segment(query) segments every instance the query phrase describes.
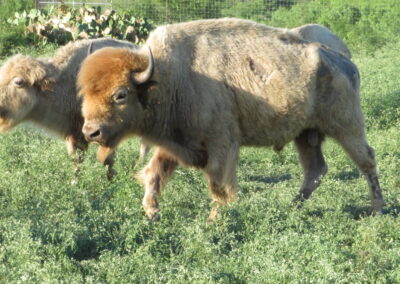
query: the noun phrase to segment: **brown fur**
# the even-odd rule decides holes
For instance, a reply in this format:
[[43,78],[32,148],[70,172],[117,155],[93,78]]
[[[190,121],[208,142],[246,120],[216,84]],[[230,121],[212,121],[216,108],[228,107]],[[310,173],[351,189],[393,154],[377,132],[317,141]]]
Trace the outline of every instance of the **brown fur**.
[[[114,46],[132,48],[137,47],[126,42],[109,39],[101,39],[99,40],[84,40],[71,43],[57,50],[54,56],[50,60],[33,58],[29,56],[17,55],[9,59],[0,69],[0,110],[3,110],[0,119],[0,129],[4,132],[22,122],[31,121],[62,136],[66,141],[69,154],[74,155],[76,149],[86,150],[87,142],[82,134],[83,119],[81,113],[81,100],[77,97],[76,84],[76,77],[80,64],[87,55],[88,44],[92,42],[95,50],[106,46]],[[102,157],[102,163],[112,166],[112,150],[99,148],[99,156],[104,156],[106,152],[110,157]],[[15,85],[15,80],[24,82],[21,86]],[[74,159],[78,163],[83,159],[79,155]],[[76,165],[77,172],[80,165]]]
[[[234,200],[237,187],[236,170],[240,146],[272,146],[279,150],[295,139],[304,173],[304,181],[297,200],[307,198],[318,185],[327,168],[322,156],[321,147],[324,136],[332,137],[342,145],[365,175],[369,183],[373,198],[373,211],[380,212],[383,201],[376,174],[376,166],[365,137],[363,116],[360,105],[358,69],[348,58],[320,44],[307,42],[288,30],[272,28],[249,21],[233,19],[196,21],[159,27],[150,36],[146,44],[154,54],[154,75],[142,86],[135,86],[130,79],[133,65],[137,69],[146,69],[148,63],[143,58],[143,50],[131,51],[125,49],[109,48],[97,51],[83,62],[78,78],[78,84],[82,91],[83,101],[82,110],[85,121],[84,133],[93,140],[103,145],[114,146],[125,137],[136,133],[168,154],[163,157],[157,152],[145,171],[156,172],[143,180],[147,191],[151,188],[159,192],[171,173],[165,174],[160,164],[169,159],[174,163],[200,168],[207,177],[212,197],[218,207]],[[150,218],[157,209],[156,195],[152,195],[153,205],[144,209]],[[107,90],[98,90],[93,82],[107,83]],[[121,100],[117,99],[121,92],[128,95]],[[216,216],[215,209],[209,217]],[[147,104],[142,103],[144,97]]]

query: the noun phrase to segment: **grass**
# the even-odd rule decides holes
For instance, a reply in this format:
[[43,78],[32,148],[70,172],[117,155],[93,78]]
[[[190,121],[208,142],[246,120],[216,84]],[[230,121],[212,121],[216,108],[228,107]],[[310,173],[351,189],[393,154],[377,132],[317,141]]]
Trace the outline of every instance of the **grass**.
[[280,155],[270,149],[242,148],[238,173],[240,190],[238,201],[223,209],[221,218],[211,225],[205,223],[211,205],[205,181],[200,173],[192,169],[179,168],[174,177],[167,186],[160,201],[162,213],[161,221],[154,223],[147,221],[141,208],[142,189],[131,177],[133,161],[138,157],[139,143],[134,138],[119,147],[116,168],[118,175],[111,183],[106,180],[103,167],[95,161],[93,145],[88,153],[77,185],[69,185],[72,178],[72,165],[62,141],[29,126],[18,127],[9,134],[0,136],[0,282],[9,283],[258,283],[400,283],[400,178],[400,133],[399,129],[400,109],[399,44],[391,44],[371,56],[355,52],[354,60],[360,68],[362,79],[362,101],[368,127],[368,138],[376,153],[384,195],[387,202],[383,216],[370,218],[368,190],[366,182],[339,146],[329,140],[323,146],[329,170],[320,187],[302,208],[296,208],[291,202],[301,183],[302,174],[293,145],[288,145]]

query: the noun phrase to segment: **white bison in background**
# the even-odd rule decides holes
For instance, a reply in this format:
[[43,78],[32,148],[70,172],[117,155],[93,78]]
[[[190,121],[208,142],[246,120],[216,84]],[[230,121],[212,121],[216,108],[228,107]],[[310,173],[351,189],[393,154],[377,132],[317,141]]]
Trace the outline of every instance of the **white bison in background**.
[[[316,24],[307,24],[302,26],[294,28],[289,30],[290,32],[307,41],[312,42],[318,42],[325,45],[333,50],[342,54],[350,59],[351,57],[351,53],[345,43],[340,38],[327,28],[323,26]],[[139,158],[136,164],[137,165],[141,164],[145,159],[150,150],[150,146],[142,143],[140,149],[140,153]]]
[[234,19],[220,19],[189,22],[159,27],[152,32],[144,47],[139,50],[120,48],[104,48],[93,53],[82,64],[78,77],[78,85],[83,98],[82,111],[85,120],[83,131],[88,140],[113,148],[124,138],[133,135],[140,135],[147,143],[159,146],[156,153],[140,175],[146,189],[143,205],[147,216],[153,219],[159,212],[157,198],[163,186],[174,171],[177,164],[196,167],[204,172],[207,178],[212,198],[217,206],[211,211],[210,218],[214,217],[219,206],[235,199],[237,188],[236,171],[240,146],[272,146],[279,150],[294,139],[305,177],[297,199],[309,198],[320,182],[327,169],[321,149],[321,144],[325,136],[331,137],[341,145],[366,177],[371,193],[373,212],[381,212],[383,200],[376,171],[374,151],[366,142],[364,120],[360,105],[359,84],[359,73],[355,65],[346,57],[320,44],[307,42],[287,30],[272,28],[249,21]]
[[302,26],[291,29],[290,31],[296,34],[301,38],[310,42],[318,42],[325,45],[335,51],[341,53],[348,58],[351,59],[351,52],[343,41],[338,36],[333,33],[327,28],[323,26],[316,24],[307,24]]
[[[85,150],[88,144],[82,133],[83,118],[81,114],[81,99],[77,96],[76,83],[76,77],[81,63],[88,54],[89,45],[94,50],[108,46],[121,47],[134,49],[137,47],[131,43],[110,39],[100,39],[96,40],[83,40],[71,43],[57,50],[53,58],[49,60],[36,59],[29,56],[19,55],[14,56],[4,63],[0,70],[0,131],[4,132],[22,122],[31,121],[62,136],[66,141],[69,154],[74,155],[76,166],[75,170],[77,173],[82,157],[79,150],[77,154],[76,149]],[[113,149],[106,147],[100,147],[97,153],[99,160],[108,166],[108,176],[112,177]]]

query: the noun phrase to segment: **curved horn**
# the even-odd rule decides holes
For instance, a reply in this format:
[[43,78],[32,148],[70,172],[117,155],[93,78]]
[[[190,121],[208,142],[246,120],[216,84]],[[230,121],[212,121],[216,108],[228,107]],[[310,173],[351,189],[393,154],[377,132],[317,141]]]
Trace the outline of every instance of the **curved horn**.
[[140,72],[135,72],[132,74],[132,78],[135,84],[138,85],[142,84],[149,80],[151,77],[153,73],[154,69],[154,61],[152,53],[150,47],[145,47],[147,48],[148,58],[148,65],[146,69],[144,71]]
[[89,56],[93,51],[93,41],[91,41],[88,47],[87,56]]

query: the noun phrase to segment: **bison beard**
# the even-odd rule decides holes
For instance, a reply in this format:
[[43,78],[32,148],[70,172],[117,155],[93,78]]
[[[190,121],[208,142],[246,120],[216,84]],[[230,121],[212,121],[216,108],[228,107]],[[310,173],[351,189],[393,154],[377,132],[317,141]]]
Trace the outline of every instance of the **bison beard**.
[[[350,156],[366,177],[371,193],[373,213],[380,213],[384,203],[376,172],[376,163],[365,137],[364,120],[360,105],[358,69],[348,58],[319,44],[307,42],[288,30],[272,28],[249,21],[233,19],[196,21],[159,27],[150,36],[143,49],[136,51],[108,48],[95,52],[83,62],[77,81],[83,97],[82,110],[86,125],[95,125],[93,132],[107,124],[111,133],[106,134],[110,137],[121,130],[141,136],[145,142],[158,146],[158,150],[139,176],[146,189],[143,206],[149,219],[156,218],[159,211],[157,197],[178,164],[199,167],[205,174],[215,206],[210,212],[210,219],[217,217],[219,206],[235,200],[237,188],[236,172],[240,146],[272,146],[276,149],[280,149],[289,142],[295,141],[305,179],[295,200],[306,200],[318,186],[327,170],[321,147],[324,137],[328,136],[336,140]],[[117,95],[121,89],[129,90],[129,94],[121,100]],[[144,93],[141,85],[152,82],[152,86]],[[131,80],[135,78],[146,78],[146,80]]]

